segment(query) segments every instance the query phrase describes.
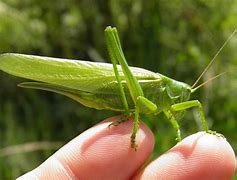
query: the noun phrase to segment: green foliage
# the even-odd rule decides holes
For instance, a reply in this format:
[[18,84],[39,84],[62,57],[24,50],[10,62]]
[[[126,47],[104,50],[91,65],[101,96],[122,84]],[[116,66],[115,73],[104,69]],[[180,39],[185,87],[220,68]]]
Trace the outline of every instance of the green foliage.
[[[56,1],[34,0],[1,0],[0,5],[0,53],[11,52],[97,61],[104,61],[111,62],[108,58],[103,33],[104,28],[109,25],[116,26],[120,32],[123,49],[129,65],[141,67],[152,71],[161,73],[177,80],[192,84],[220,47],[236,27],[236,15],[237,1],[229,0],[223,1],[219,0],[213,1],[198,0],[194,1],[175,1],[156,0],[152,1],[138,0],[134,1],[122,0],[96,1],[90,0],[70,1],[60,0]],[[86,108],[66,98],[56,94],[31,90],[21,89],[15,86],[23,79],[17,79],[0,72],[0,148],[12,145],[35,141],[56,141],[67,142],[81,132],[105,118],[113,115],[113,113]],[[237,84],[237,56],[236,52],[237,42],[236,35],[218,57],[213,67],[204,77],[204,81],[218,73],[228,71],[227,75],[200,89],[192,99],[199,99],[204,106],[209,125],[212,129],[224,134],[237,152],[236,120],[237,114],[236,92]],[[0,157],[0,179],[11,179],[34,168],[50,155],[53,150],[36,152]],[[152,129],[156,136],[155,154],[162,153],[174,144],[175,132],[165,118],[161,115],[157,117],[144,116],[144,120]],[[188,111],[181,123],[183,137],[199,130],[193,117],[194,111]]]

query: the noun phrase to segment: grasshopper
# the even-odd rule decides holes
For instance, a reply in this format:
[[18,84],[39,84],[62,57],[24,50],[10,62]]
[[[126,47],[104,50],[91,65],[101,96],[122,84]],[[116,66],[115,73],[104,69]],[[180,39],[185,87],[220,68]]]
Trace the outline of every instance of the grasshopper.
[[129,67],[126,60],[122,49],[117,30],[109,26],[105,30],[105,35],[109,54],[112,64],[104,63],[99,63],[77,60],[72,60],[37,56],[20,54],[8,53],[0,55],[0,69],[8,73],[17,76],[33,80],[36,82],[27,82],[19,84],[20,87],[38,89],[54,92],[64,95],[88,107],[99,109],[105,109],[122,112],[125,115],[117,121],[109,125],[116,125],[127,120],[130,116],[134,116],[133,127],[131,137],[131,147],[136,150],[137,146],[135,141],[137,132],[139,128],[139,114],[155,114],[164,113],[176,131],[177,140],[181,142],[181,135],[178,120],[184,115],[184,110],[195,107],[198,109],[203,130],[208,133],[218,135],[220,135],[214,131],[209,130],[204,114],[202,104],[197,100],[190,100],[190,95],[206,83],[222,75],[222,73],[212,78],[198,86],[196,86],[200,79],[212,64],[216,57],[236,31],[229,37],[203,72],[196,81],[193,86],[175,80],[161,74],[152,72],[141,68]]

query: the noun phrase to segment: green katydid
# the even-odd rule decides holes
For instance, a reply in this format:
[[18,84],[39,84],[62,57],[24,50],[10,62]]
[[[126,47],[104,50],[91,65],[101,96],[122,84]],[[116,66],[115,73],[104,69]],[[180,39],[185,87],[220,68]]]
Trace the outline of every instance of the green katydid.
[[129,116],[134,115],[134,123],[131,138],[131,147],[136,149],[136,141],[135,143],[136,134],[139,128],[139,113],[147,114],[151,113],[158,114],[163,111],[175,129],[177,134],[177,141],[181,140],[179,125],[177,120],[181,118],[185,110],[194,107],[198,108],[203,128],[207,133],[217,134],[216,132],[209,130],[203,111],[201,103],[197,100],[189,100],[192,93],[209,81],[221,75],[218,75],[204,83],[198,86],[196,86],[203,74],[205,73],[221,50],[231,38],[236,31],[235,30],[220,49],[193,86],[172,79],[161,74],[152,72],[141,68],[129,67],[123,53],[118,34],[116,28],[106,27],[105,34],[108,50],[112,64],[73,60],[46,57],[9,53],[0,55],[0,69],[10,74],[37,81],[35,82],[25,82],[18,85],[22,87],[45,90],[55,92],[67,96],[88,107],[99,109],[107,109],[122,112],[125,116],[110,125],[117,125],[126,120]]

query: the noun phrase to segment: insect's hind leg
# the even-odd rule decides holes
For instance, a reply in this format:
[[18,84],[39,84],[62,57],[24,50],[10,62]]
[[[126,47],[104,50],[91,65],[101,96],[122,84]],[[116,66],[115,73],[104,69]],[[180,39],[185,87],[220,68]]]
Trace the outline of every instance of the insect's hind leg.
[[129,112],[125,113],[119,118],[119,119],[115,121],[108,125],[110,126],[107,127],[116,126],[117,126],[122,123],[128,120],[129,120],[129,119],[133,114]]
[[164,113],[169,120],[173,127],[176,131],[176,139],[179,143],[182,139],[181,136],[180,127],[177,121],[174,117],[170,111],[164,111]]

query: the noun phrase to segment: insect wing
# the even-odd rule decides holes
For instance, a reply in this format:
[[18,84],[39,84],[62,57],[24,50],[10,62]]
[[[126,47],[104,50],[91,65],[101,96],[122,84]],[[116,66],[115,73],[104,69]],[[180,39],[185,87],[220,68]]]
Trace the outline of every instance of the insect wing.
[[[0,55],[0,69],[10,74],[20,77],[42,82],[50,84],[58,85],[63,87],[89,92],[95,92],[104,88],[100,88],[108,85],[112,82],[116,82],[113,69],[111,64],[105,63],[99,63],[84,61],[45,57],[37,56],[9,53]],[[138,80],[151,80],[159,78],[159,75],[150,71],[140,68],[131,67],[133,73]],[[119,73],[123,81],[124,79],[124,75],[119,65],[118,67]]]

